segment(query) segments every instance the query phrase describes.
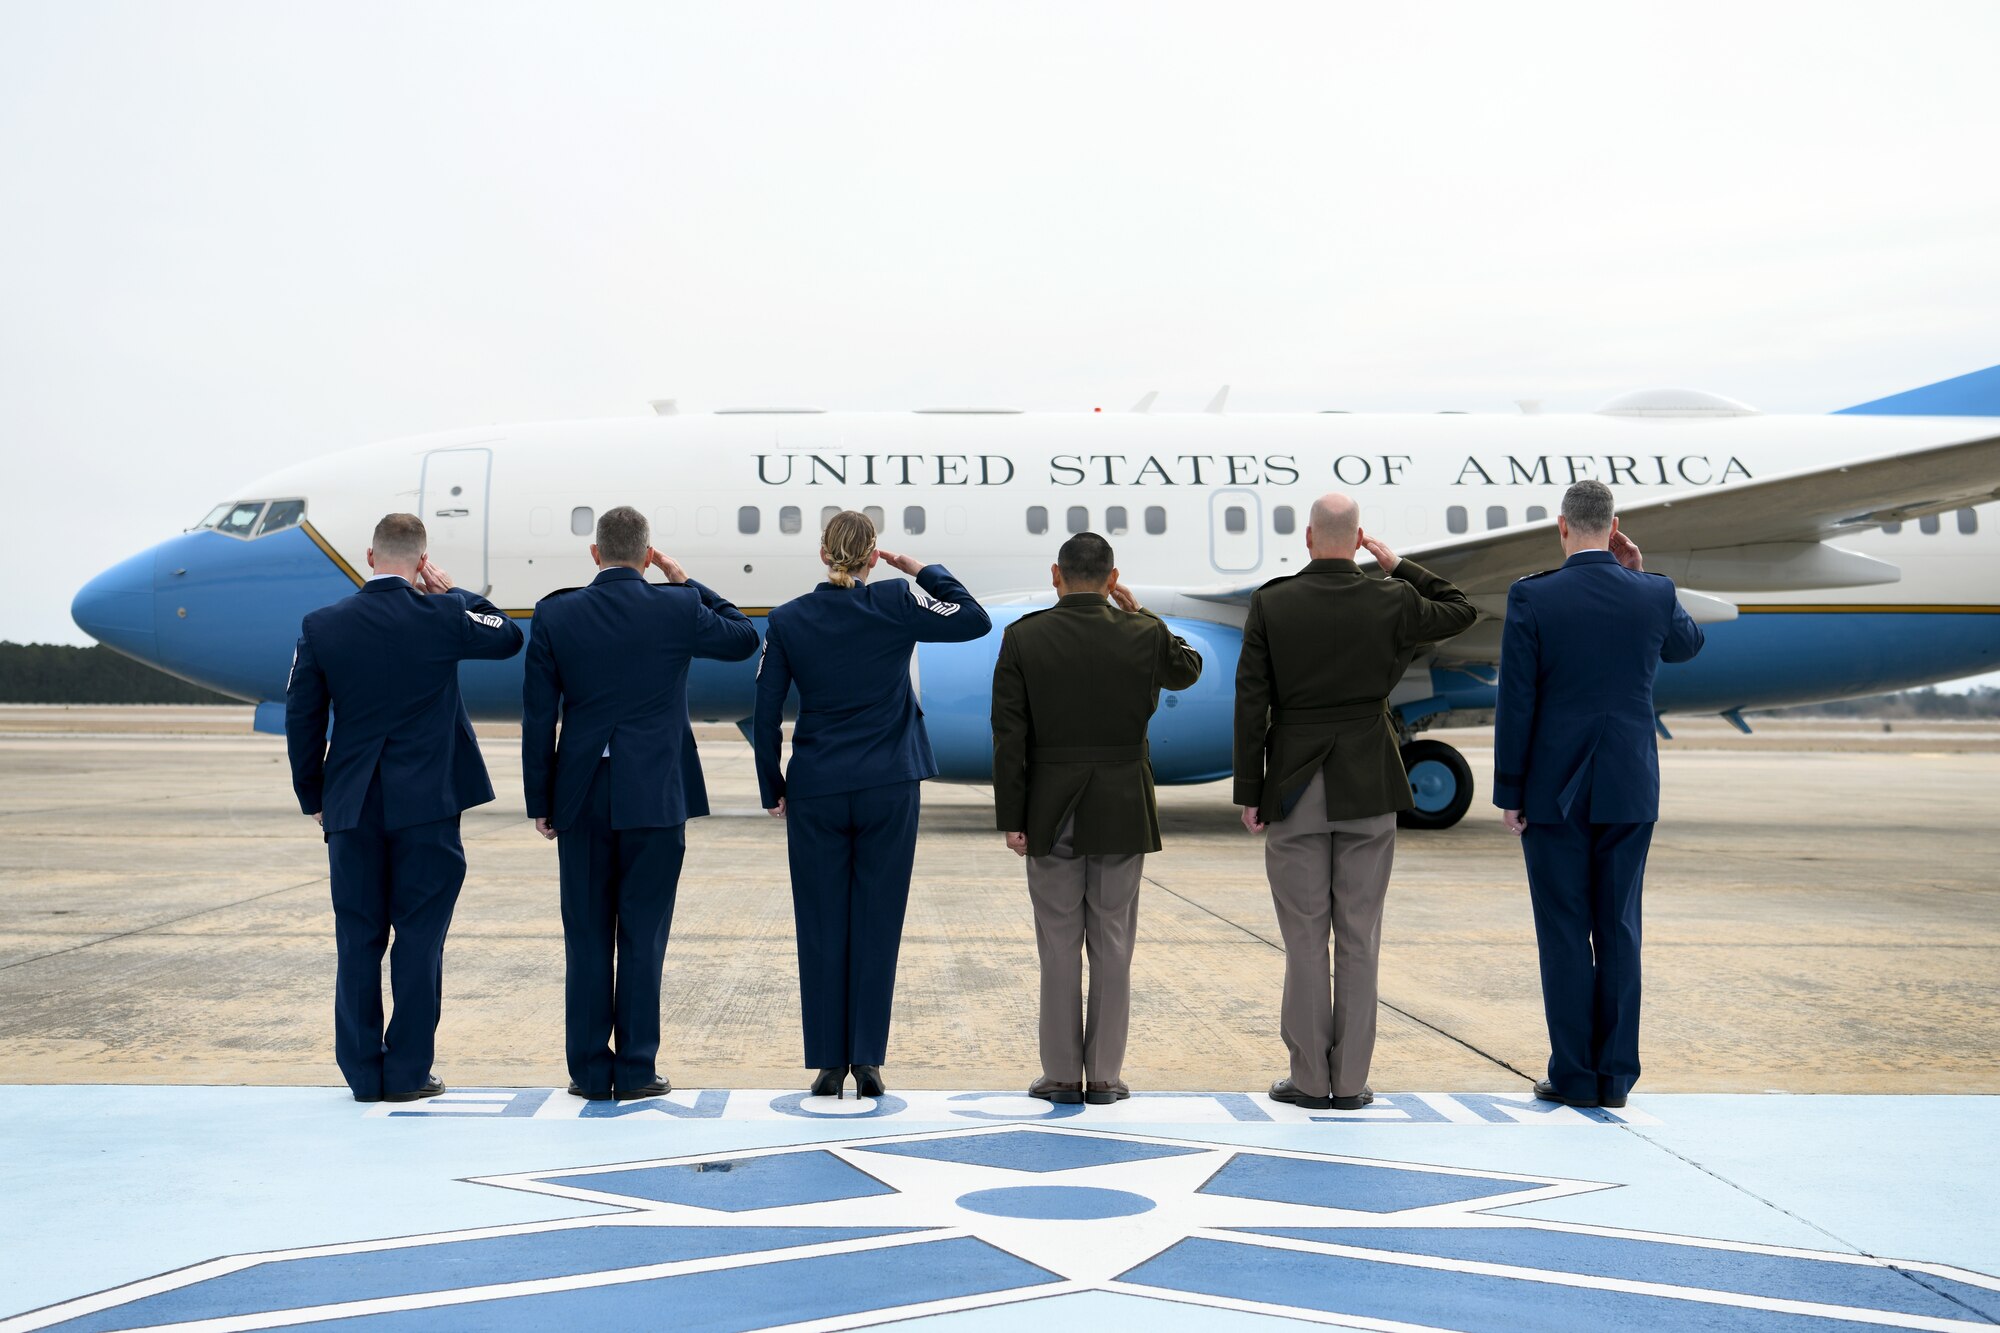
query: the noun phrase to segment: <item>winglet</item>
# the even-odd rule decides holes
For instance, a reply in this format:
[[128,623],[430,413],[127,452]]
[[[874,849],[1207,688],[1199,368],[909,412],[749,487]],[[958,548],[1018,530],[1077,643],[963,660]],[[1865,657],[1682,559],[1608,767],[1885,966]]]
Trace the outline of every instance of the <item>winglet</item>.
[[1225,407],[1230,391],[1230,385],[1224,384],[1217,392],[1204,409],[1204,412],[1211,414],[1221,414],[1225,411]]
[[1158,390],[1153,390],[1145,393],[1130,410],[1134,413],[1143,414],[1149,413],[1158,396]]

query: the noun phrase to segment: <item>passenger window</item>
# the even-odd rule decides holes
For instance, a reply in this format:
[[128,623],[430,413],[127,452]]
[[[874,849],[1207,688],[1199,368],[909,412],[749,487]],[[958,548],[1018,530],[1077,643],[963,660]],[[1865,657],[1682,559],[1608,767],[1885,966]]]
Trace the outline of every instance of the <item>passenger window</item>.
[[798,506],[785,506],[780,509],[779,520],[781,534],[788,535],[799,534],[802,530],[802,512]]
[[255,528],[256,522],[264,507],[263,502],[240,502],[233,505],[216,526],[217,530],[229,535],[247,538]]
[[1150,535],[1163,535],[1167,529],[1167,517],[1165,509],[1161,506],[1148,506],[1145,511],[1145,530]]
[[720,524],[719,510],[712,506],[702,506],[697,508],[695,515],[695,528],[698,535],[711,536],[718,532]]
[[1247,529],[1247,515],[1245,509],[1241,506],[1230,506],[1225,509],[1224,516],[1224,522],[1225,530],[1231,534],[1243,534]]
[[922,506],[905,506],[903,513],[903,525],[905,533],[915,535],[922,535],[926,529],[926,512]]
[[759,532],[761,523],[760,509],[755,506],[741,506],[738,512],[738,529],[740,534],[753,535]]
[[1109,535],[1124,535],[1128,530],[1128,519],[1126,507],[1121,506],[1108,506],[1105,511],[1105,527]]
[[591,507],[580,506],[573,508],[570,519],[570,525],[573,536],[588,536],[594,532],[594,513]]
[[1486,511],[1486,525],[1489,530],[1504,528],[1507,524],[1507,510],[1502,506],[1489,506]]
[[1545,507],[1539,506],[1529,506],[1525,512],[1525,521],[1530,522],[1536,522],[1546,520],[1548,513]]
[[305,505],[303,500],[282,500],[271,503],[258,529],[258,535],[262,535],[297,526],[302,521]]
[[1070,506],[1066,512],[1066,530],[1073,534],[1087,531],[1089,525],[1087,508],[1082,506]]
[[1274,508],[1272,512],[1274,531],[1281,535],[1292,535],[1296,529],[1296,519],[1293,507],[1281,505]]
[[862,511],[870,521],[878,535],[883,531],[885,523],[885,512],[881,506],[866,506]]
[[1941,522],[1938,515],[1933,514],[1922,517],[1919,521],[1920,531],[1926,535],[1936,535],[1941,529]]
[[1881,530],[1886,534],[1891,535],[1899,535],[1904,525],[1899,521],[1883,523]]
[[1975,509],[1969,507],[1959,509],[1956,513],[1957,529],[1960,534],[1971,535],[1976,533],[1978,529],[1978,517]]
[[1042,506],[1029,506],[1026,511],[1026,523],[1027,531],[1032,535],[1042,535],[1048,531],[1048,510]]
[[823,506],[820,517],[820,526],[823,533],[830,520],[842,511],[840,507],[835,505]]
[[1464,506],[1453,505],[1446,510],[1446,522],[1448,532],[1452,534],[1463,534],[1467,532],[1469,525],[1468,512]]

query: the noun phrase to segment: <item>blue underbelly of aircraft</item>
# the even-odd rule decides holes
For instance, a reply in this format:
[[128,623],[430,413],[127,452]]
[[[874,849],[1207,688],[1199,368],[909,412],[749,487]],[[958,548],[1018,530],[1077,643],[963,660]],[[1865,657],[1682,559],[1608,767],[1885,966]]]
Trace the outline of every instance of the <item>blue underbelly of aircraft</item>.
[[[352,592],[353,582],[303,530],[295,529],[246,543],[205,530],[184,534],[107,570],[79,592],[73,612],[79,625],[105,644],[185,679],[252,701],[281,701],[299,622],[305,612]],[[1708,626],[1705,650],[1693,662],[1661,669],[1655,700],[1666,713],[1713,713],[1883,692],[2000,668],[2000,615],[1989,610],[1830,608],[1746,613],[1733,622]],[[1149,738],[1156,778],[1163,783],[1194,783],[1226,776],[1231,766],[1232,694],[1241,634],[1228,626],[1178,619],[1169,622],[1204,656],[1204,677],[1190,690],[1163,694]],[[944,778],[981,782],[990,777],[989,685],[1002,629],[1030,608],[995,607],[995,632],[969,645],[922,645],[916,668],[928,730]],[[690,674],[690,712],[696,719],[735,722],[751,713],[755,659],[741,663],[696,662]],[[461,672],[468,708],[478,719],[513,721],[520,715],[521,658],[504,663],[467,663]],[[1406,706],[1412,717],[1493,707],[1491,671],[1435,672],[1436,698]],[[280,709],[260,709],[260,727],[281,720]]]

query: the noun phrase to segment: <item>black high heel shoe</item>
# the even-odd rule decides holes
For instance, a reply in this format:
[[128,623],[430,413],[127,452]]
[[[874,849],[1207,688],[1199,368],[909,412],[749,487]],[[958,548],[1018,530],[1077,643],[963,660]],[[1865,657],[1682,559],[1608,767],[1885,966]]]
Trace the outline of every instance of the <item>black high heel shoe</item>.
[[845,1066],[822,1069],[811,1085],[809,1095],[820,1097],[842,1098],[844,1094],[844,1085],[849,1069]]
[[880,1067],[872,1065],[857,1065],[852,1067],[858,1097],[872,1099],[881,1097],[886,1090]]

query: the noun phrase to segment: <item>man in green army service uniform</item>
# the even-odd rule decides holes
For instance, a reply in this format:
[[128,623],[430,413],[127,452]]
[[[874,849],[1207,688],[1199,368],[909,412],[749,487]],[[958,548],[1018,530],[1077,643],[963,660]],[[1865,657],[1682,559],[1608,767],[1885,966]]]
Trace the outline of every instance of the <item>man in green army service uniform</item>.
[[[1201,656],[1123,588],[1106,539],[1086,531],[1065,541],[1050,572],[1059,598],[1055,606],[1023,616],[1005,631],[995,671],[991,711],[997,826],[1026,865],[1041,967],[1039,1040],[1042,1072],[1028,1094],[1056,1103],[1108,1104],[1130,1096],[1121,1075],[1129,1025],[1131,960],[1144,855],[1161,847],[1146,733],[1162,689],[1183,690],[1198,681]],[[1089,957],[1089,1004],[1083,1005],[1083,952]]]
[[[1314,502],[1307,534],[1308,566],[1264,585],[1253,596],[1244,630],[1236,684],[1234,791],[1246,829],[1267,834],[1266,867],[1287,955],[1280,1030],[1290,1055],[1290,1075],[1271,1086],[1271,1098],[1304,1107],[1356,1109],[1373,1100],[1367,1077],[1376,1035],[1377,971],[1382,910],[1393,857],[1397,813],[1414,803],[1386,700],[1422,646],[1451,638],[1473,624],[1476,610],[1458,589],[1364,534],[1355,500],[1334,492]],[[1367,549],[1387,578],[1364,575],[1355,562],[1356,549]],[[1329,931],[1336,955],[1329,982]]]

